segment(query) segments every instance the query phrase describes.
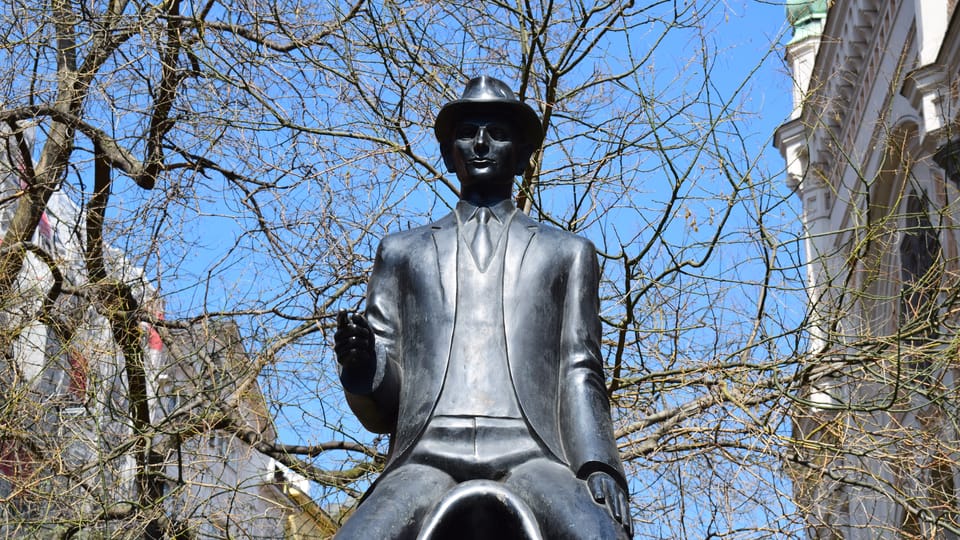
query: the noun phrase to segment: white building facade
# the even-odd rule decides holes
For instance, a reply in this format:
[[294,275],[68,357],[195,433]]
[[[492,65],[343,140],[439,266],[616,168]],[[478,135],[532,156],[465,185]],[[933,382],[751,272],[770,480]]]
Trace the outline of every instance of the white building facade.
[[797,455],[792,464],[797,498],[808,520],[810,538],[960,538],[958,495],[960,460],[957,327],[960,225],[960,19],[955,0],[788,0],[788,16],[795,32],[785,52],[794,81],[794,106],[788,120],[776,130],[775,143],[786,161],[787,182],[802,201],[810,330],[806,361],[812,375],[794,413]]

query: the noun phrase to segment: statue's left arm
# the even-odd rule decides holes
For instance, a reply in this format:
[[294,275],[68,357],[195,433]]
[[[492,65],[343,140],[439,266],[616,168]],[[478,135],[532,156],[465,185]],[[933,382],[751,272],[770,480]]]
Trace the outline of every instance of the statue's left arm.
[[627,484],[614,437],[600,351],[601,330],[599,315],[599,270],[595,248],[590,242],[579,238],[569,265],[564,302],[561,341],[560,409],[558,415],[565,456],[579,478],[587,481],[596,500],[607,504],[618,519],[626,517]]

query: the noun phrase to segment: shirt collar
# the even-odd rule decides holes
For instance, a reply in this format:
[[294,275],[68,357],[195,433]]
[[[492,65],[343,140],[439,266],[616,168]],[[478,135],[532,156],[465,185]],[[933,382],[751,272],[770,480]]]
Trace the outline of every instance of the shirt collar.
[[[506,199],[494,205],[488,207],[492,212],[493,218],[500,223],[505,223],[515,210],[516,208],[512,199]],[[456,211],[460,219],[460,223],[467,223],[476,213],[480,207],[468,201],[460,200],[456,206]]]

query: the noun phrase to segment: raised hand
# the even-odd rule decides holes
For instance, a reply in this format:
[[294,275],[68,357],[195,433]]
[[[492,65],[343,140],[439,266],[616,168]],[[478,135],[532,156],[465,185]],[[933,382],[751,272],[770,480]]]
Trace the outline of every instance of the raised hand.
[[365,371],[373,368],[375,363],[374,336],[372,331],[364,316],[360,314],[351,314],[342,309],[337,316],[338,328],[334,336],[334,348],[337,360],[344,370],[354,371],[361,370]]

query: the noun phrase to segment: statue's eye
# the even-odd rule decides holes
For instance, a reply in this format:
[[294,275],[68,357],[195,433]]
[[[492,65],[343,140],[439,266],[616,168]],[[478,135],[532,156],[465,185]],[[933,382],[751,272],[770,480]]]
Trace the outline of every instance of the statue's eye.
[[455,137],[459,139],[471,139],[475,137],[479,128],[475,125],[469,124],[462,124],[457,126],[455,130]]
[[500,141],[505,141],[509,140],[511,135],[509,129],[503,126],[499,125],[491,125],[487,127],[487,131],[490,136],[493,140]]

